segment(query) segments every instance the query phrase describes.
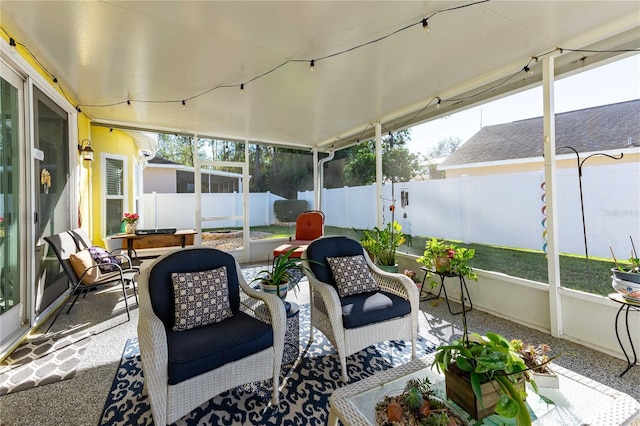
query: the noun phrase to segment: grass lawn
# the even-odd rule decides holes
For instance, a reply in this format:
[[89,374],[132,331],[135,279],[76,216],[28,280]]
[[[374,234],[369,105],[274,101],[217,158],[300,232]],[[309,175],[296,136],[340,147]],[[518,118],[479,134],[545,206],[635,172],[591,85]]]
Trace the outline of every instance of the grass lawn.
[[[541,251],[517,249],[512,248],[478,244],[472,244],[468,245],[454,242],[459,245],[475,249],[475,255],[470,265],[479,269],[499,272],[516,277],[544,283],[548,283],[548,279],[546,255]],[[612,261],[608,259],[590,258],[588,263],[584,256],[566,255],[560,255],[560,274],[561,282],[564,287],[605,296],[613,291],[611,284],[611,269],[614,265]],[[273,234],[267,238],[286,238],[295,234],[295,227],[292,223],[290,227],[277,225],[252,227],[252,231],[267,232]],[[407,241],[410,246],[405,245],[401,246],[399,251],[418,255],[422,255],[428,237],[412,236]],[[343,235],[359,240],[361,235],[352,229],[325,226],[325,235]]]

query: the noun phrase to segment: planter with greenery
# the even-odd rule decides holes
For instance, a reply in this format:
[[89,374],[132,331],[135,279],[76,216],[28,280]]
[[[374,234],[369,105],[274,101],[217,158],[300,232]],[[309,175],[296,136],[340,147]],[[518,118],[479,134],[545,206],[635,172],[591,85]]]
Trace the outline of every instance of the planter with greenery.
[[526,344],[518,339],[512,339],[511,344],[523,360],[529,371],[530,376],[538,387],[555,389],[559,388],[559,377],[549,368],[549,363],[559,355],[554,356],[550,356],[551,349],[549,345],[543,343],[538,345]]
[[[453,275],[459,275],[477,281],[478,279],[477,275],[468,262],[475,256],[475,250],[462,247],[434,238],[432,238],[426,242],[424,254],[415,261],[426,266],[427,270],[427,277],[431,276],[433,271]],[[431,281],[432,288],[436,286],[438,282]]]
[[284,302],[290,285],[290,281],[294,278],[300,279],[305,268],[298,259],[294,259],[290,258],[291,254],[298,248],[296,247],[284,254],[275,258],[270,268],[259,271],[255,278],[251,281],[252,283],[258,281],[263,291],[275,294],[279,296]]
[[375,406],[375,417],[377,425],[435,425],[452,426],[467,425],[464,414],[456,411],[445,401],[437,397],[428,378],[422,379],[412,379],[408,381],[402,393],[397,396],[386,396]]
[[[297,283],[301,279],[305,269],[299,259],[294,259],[290,258],[291,254],[298,248],[296,246],[284,254],[275,258],[270,268],[264,269],[258,272],[256,276],[251,282],[259,282],[261,289],[266,292],[274,294],[281,298],[284,302],[289,289]],[[321,264],[309,259],[308,262]],[[285,302],[288,308],[288,302]]]
[[476,419],[481,419],[495,413],[508,418],[515,418],[517,426],[531,425],[532,421],[528,409],[525,404],[526,394],[524,386],[525,380],[531,380],[528,374],[528,368],[511,343],[503,336],[493,333],[487,333],[485,337],[475,333],[469,335],[465,330],[461,339],[450,344],[438,347],[433,365],[440,371],[444,371],[447,397],[463,408]]
[[361,244],[373,257],[374,264],[384,267],[381,269],[397,273],[396,252],[399,246],[405,242],[405,237],[402,231],[402,226],[396,221],[388,222],[383,229],[376,227],[372,230],[364,230],[364,236],[361,240]]
[[621,294],[623,298],[634,303],[640,303],[640,259],[635,249],[635,246],[631,237],[630,236],[632,246],[631,255],[628,260],[629,264],[624,266],[619,264],[612,250],[611,250],[615,263],[615,268],[610,269],[613,275],[612,287]]

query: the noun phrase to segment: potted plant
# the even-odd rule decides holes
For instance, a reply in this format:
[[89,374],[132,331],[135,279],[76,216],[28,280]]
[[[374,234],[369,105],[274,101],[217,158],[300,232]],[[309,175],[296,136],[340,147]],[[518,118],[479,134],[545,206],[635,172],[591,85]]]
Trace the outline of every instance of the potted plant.
[[462,413],[458,414],[444,401],[437,397],[428,378],[423,379],[412,379],[408,381],[402,393],[396,396],[386,396],[376,404],[375,411],[376,422],[380,425],[392,424],[413,425],[458,425],[467,424]]
[[611,250],[615,263],[615,267],[611,269],[613,276],[612,287],[621,294],[623,298],[636,303],[640,302],[640,259],[635,249],[633,242],[630,236],[632,248],[630,257],[628,260],[629,265],[624,267],[619,263],[613,254],[613,250]]
[[556,389],[559,388],[559,377],[549,368],[549,363],[558,356],[550,357],[551,349],[549,345],[543,343],[538,345],[526,344],[521,340],[517,339],[512,339],[511,344],[518,353],[525,363],[533,381],[539,387],[552,388]]
[[517,426],[531,425],[532,420],[524,401],[526,397],[524,386],[525,380],[531,380],[527,373],[528,369],[525,363],[509,340],[499,334],[487,333],[485,337],[476,333],[468,334],[465,328],[462,338],[450,344],[438,347],[433,364],[440,371],[445,373],[446,396],[478,420],[495,413],[508,418],[515,418]]
[[388,272],[398,272],[395,256],[397,248],[407,240],[402,232],[402,226],[396,221],[388,222],[383,229],[376,227],[372,230],[364,230],[364,236],[361,240],[362,245],[373,257],[373,261],[384,270]]
[[140,216],[136,213],[124,213],[123,223],[124,225],[124,229],[123,231],[128,234],[130,234],[135,233],[135,232],[137,228],[137,222]]
[[[460,275],[475,281],[479,280],[476,274],[468,262],[475,256],[475,250],[458,246],[440,239],[432,238],[426,242],[424,255],[415,260],[427,267],[427,276],[431,276],[433,271],[454,275]],[[435,287],[436,282],[431,282],[432,287]]]
[[296,246],[284,254],[275,258],[270,268],[259,271],[256,277],[251,281],[252,283],[258,281],[263,291],[275,294],[279,296],[284,301],[290,285],[290,282],[293,278],[300,279],[305,268],[298,259],[294,259],[290,258],[291,254],[298,248]]

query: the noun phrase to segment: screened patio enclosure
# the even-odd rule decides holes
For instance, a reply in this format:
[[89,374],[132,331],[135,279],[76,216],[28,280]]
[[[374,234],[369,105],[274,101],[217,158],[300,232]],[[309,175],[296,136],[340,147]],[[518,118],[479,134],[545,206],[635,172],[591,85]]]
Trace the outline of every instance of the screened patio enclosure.
[[[478,306],[575,340],[589,342],[620,357],[608,323],[617,306],[591,295],[577,295],[559,288],[557,254],[554,247],[553,194],[554,163],[553,80],[632,53],[639,48],[640,6],[635,2],[563,2],[459,2],[85,2],[3,1],[0,5],[2,15],[3,59],[23,55],[25,74],[38,73],[78,111],[78,117],[108,128],[161,131],[191,135],[197,138],[222,138],[313,150],[316,166],[326,153],[446,115],[534,85],[545,85],[545,130],[540,139],[545,143],[549,228],[549,286],[512,282],[486,272],[479,287]],[[530,313],[511,312],[496,302],[515,289],[520,292],[535,291]],[[315,168],[316,207],[320,207],[320,171]],[[35,146],[32,136],[26,134],[21,144],[25,153]],[[77,223],[76,205],[70,205],[69,227]],[[25,201],[21,214],[24,219],[31,217],[32,207]],[[24,228],[22,240],[29,240],[36,230]],[[640,323],[631,324],[634,336],[640,336]],[[26,294],[31,285],[25,275],[22,279]],[[520,285],[502,289],[503,282]]]

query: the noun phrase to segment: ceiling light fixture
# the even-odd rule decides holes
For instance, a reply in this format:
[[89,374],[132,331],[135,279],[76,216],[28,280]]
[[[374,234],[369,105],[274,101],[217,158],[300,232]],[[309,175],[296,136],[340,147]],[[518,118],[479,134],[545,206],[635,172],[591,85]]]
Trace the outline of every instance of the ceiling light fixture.
[[[92,148],[91,147],[91,141],[88,139],[83,139],[79,145],[78,146],[79,153],[81,157],[84,161],[93,161],[94,157],[94,152]],[[85,146],[84,143],[86,140],[87,144]]]

